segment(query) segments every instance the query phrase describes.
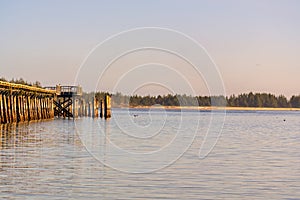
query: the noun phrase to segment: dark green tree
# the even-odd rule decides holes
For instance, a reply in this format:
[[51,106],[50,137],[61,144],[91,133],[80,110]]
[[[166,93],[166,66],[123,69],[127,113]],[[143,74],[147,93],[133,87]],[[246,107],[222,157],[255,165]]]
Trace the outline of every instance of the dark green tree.
[[300,108],[300,95],[296,96],[293,95],[290,100],[290,103],[293,108]]

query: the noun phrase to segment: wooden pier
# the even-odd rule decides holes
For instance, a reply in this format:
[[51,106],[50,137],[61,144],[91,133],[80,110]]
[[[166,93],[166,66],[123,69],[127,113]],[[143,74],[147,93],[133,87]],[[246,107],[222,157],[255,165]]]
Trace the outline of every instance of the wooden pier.
[[19,84],[16,84],[0,81],[0,118],[1,124],[20,122],[45,119],[50,119],[54,118],[53,99],[55,95],[55,91]]
[[14,123],[37,120],[59,118],[74,118],[86,116],[91,117],[103,117],[106,119],[111,117],[111,109],[110,96],[106,95],[104,99],[99,102],[95,97],[89,98],[84,98],[81,86],[62,86],[58,85],[54,87],[39,88],[20,84],[16,84],[0,81],[0,124]]

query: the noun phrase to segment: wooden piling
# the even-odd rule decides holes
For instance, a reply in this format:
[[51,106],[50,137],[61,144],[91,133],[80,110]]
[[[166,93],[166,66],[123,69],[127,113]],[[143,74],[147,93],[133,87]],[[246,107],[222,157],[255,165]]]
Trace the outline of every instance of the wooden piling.
[[3,116],[2,122],[3,124],[7,123],[7,112],[6,101],[6,97],[4,93],[2,93],[2,113],[3,111],[2,118]]
[[2,106],[2,93],[0,93],[0,124],[2,124],[3,117]]
[[111,117],[111,99],[110,95],[106,94],[108,95],[105,95],[104,106],[104,118],[106,119]]
[[103,118],[104,114],[104,101],[102,100],[100,100],[100,118]]
[[7,95],[6,98],[6,104],[7,108],[6,106],[7,114],[7,123],[11,123],[12,122],[11,118],[12,120],[11,113],[11,106],[10,95]]
[[94,104],[93,105],[94,113],[93,117],[98,118],[99,115],[98,108],[99,110],[98,101],[95,97],[93,102]]
[[19,96],[15,96],[15,100],[16,110],[16,122],[20,122],[21,120],[20,111]]

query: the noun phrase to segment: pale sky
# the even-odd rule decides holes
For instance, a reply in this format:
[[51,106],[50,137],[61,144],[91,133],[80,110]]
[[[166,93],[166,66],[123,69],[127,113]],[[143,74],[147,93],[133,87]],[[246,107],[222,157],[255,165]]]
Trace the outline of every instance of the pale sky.
[[[211,0],[203,1],[199,0],[191,1],[160,0],[144,1],[139,0],[101,1],[51,0],[47,1],[29,0],[25,1],[7,0],[0,0],[0,76],[8,79],[21,77],[32,82],[38,80],[45,86],[59,84],[66,85],[73,84],[78,69],[90,51],[98,44],[114,34],[130,29],[141,27],[159,27],[177,30],[193,38],[205,48],[219,69],[225,86],[226,94],[238,94],[244,92],[268,92],[289,96],[300,93],[300,11],[300,0],[285,0],[217,1]],[[89,91],[96,83],[87,84],[83,86]],[[203,85],[203,82],[199,81],[199,85]],[[161,92],[168,91],[161,88]],[[148,93],[154,93],[150,89]]]

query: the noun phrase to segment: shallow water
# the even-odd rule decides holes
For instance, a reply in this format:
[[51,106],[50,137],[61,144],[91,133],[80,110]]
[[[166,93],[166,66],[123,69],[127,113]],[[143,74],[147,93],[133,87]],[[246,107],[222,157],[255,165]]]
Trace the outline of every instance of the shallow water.
[[[0,153],[0,199],[300,199],[300,113],[291,111],[227,112],[222,132],[215,147],[205,158],[199,159],[199,152],[208,129],[211,116],[211,112],[184,112],[164,111],[130,110],[114,110],[112,119],[107,121],[87,118],[72,120],[58,120],[1,126]],[[113,150],[112,144],[118,147],[128,154],[123,154]],[[173,143],[179,134],[182,143]],[[144,173],[131,173],[136,172],[141,169],[145,169]],[[163,149],[171,147],[170,151],[163,152]],[[130,157],[131,153],[138,157]],[[191,145],[186,148],[191,140]],[[154,157],[148,156],[153,153]]]

